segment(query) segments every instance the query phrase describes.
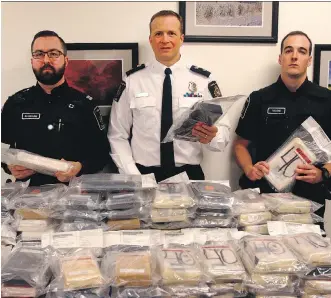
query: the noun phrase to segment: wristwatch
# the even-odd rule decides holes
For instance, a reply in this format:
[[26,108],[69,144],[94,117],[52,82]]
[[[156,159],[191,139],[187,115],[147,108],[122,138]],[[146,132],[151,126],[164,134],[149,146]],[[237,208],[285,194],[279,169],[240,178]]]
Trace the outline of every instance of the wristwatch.
[[330,173],[329,172],[325,167],[321,167],[320,169],[322,172],[322,179],[323,183],[325,181],[329,181],[331,177]]

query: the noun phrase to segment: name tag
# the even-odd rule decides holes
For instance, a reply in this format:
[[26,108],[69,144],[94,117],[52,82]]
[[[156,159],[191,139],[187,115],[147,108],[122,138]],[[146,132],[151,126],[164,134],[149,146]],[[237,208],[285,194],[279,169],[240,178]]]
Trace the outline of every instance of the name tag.
[[40,113],[22,113],[22,120],[36,120],[40,119]]
[[284,107],[269,107],[267,110],[267,114],[285,114],[286,112],[286,108]]
[[137,93],[139,94],[135,94],[135,98],[147,97],[150,95],[147,93]]

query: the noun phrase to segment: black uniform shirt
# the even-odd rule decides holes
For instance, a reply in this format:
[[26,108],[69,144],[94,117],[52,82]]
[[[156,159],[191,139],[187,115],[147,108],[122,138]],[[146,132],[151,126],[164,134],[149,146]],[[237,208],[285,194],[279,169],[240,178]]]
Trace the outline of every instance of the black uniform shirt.
[[[241,137],[251,141],[256,151],[256,162],[265,160],[280,147],[295,130],[311,115],[331,139],[331,91],[315,84],[306,79],[296,92],[290,92],[279,76],[277,82],[267,87],[251,93],[250,97],[247,99],[237,126],[236,133]],[[312,185],[299,181],[296,184],[296,188],[300,187],[304,184],[304,188],[308,187],[312,190]]]
[[[56,88],[54,88],[50,94],[45,93],[39,84],[30,88],[24,89],[9,97],[3,106],[1,123],[2,125],[2,143],[10,144],[12,148],[22,149],[48,157],[59,159],[63,158],[69,161],[79,161],[83,165],[80,174],[95,173],[103,168],[110,160],[109,154],[110,150],[109,143],[105,133],[105,129],[99,109],[95,106],[90,97],[71,87],[70,88],[66,82]],[[37,174],[31,176],[30,185],[39,185],[49,183],[60,183],[55,177]]]
[[255,144],[256,150],[256,161],[261,161],[265,160],[284,143],[289,136],[310,116],[316,120],[329,137],[331,137],[331,91],[315,84],[306,79],[305,81],[296,92],[290,92],[279,76],[279,78],[276,83],[252,93],[246,102],[236,130],[236,133],[241,137],[251,141]]

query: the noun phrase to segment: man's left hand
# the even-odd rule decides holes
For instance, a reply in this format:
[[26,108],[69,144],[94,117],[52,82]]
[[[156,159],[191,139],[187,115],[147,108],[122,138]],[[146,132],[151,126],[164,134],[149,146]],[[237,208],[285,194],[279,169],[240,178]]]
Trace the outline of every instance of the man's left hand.
[[[82,168],[82,164],[79,162],[74,162],[70,161],[70,162],[72,165],[71,169],[69,171],[65,172],[56,172],[55,175],[60,182],[68,182],[70,179],[78,174]],[[63,160],[65,159],[60,159]]]
[[297,174],[296,176],[296,180],[298,180],[313,184],[314,184],[318,183],[322,181],[322,171],[314,166],[309,164],[301,164],[297,166],[295,173]]
[[208,126],[205,124],[201,124],[203,125],[196,124],[198,125],[195,125],[192,131],[192,135],[197,137],[199,138],[199,142],[203,144],[207,144],[211,142],[212,140],[216,135],[218,131],[218,128],[215,126]]

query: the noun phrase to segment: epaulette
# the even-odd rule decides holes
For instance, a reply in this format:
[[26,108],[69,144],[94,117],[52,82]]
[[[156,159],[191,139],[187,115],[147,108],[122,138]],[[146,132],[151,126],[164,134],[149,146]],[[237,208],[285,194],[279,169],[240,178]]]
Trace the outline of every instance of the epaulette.
[[142,65],[139,65],[132,69],[126,72],[126,75],[129,76],[134,73],[145,68],[146,67],[145,64],[140,64]]
[[211,73],[208,71],[202,68],[200,68],[194,65],[193,64],[190,68],[191,71],[199,74],[204,76],[208,78],[209,77]]
[[25,88],[17,92],[11,96],[9,97],[16,102],[22,102],[26,100],[27,98],[28,100],[27,92],[32,91],[34,86],[31,86],[33,87]]

